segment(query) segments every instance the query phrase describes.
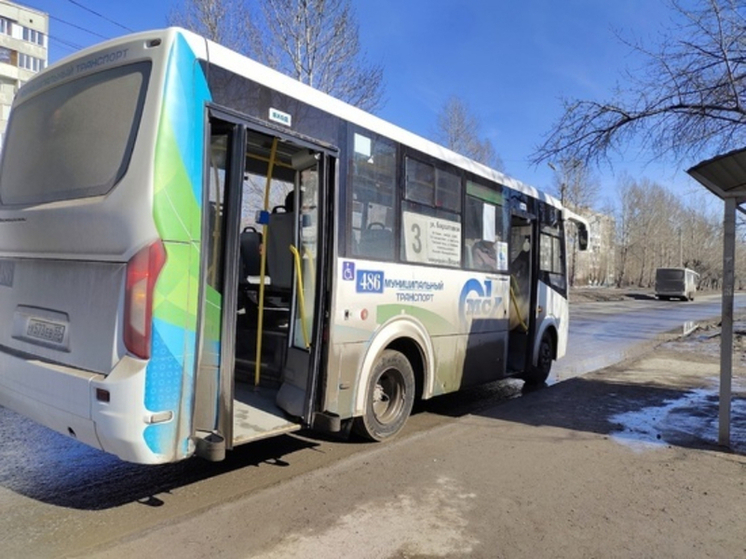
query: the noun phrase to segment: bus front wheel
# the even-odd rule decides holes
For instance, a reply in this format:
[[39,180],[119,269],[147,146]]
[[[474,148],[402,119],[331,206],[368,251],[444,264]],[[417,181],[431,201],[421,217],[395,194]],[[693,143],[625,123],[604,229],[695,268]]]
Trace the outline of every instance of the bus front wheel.
[[365,438],[375,441],[382,441],[396,435],[403,427],[412,409],[414,401],[415,384],[414,373],[411,365],[405,355],[395,350],[385,350],[374,367],[366,388],[365,407],[363,415],[355,419],[353,426],[356,433]]
[[537,363],[528,367],[521,377],[527,384],[534,385],[540,385],[545,382],[550,373],[554,356],[554,352],[552,339],[549,333],[544,333],[542,337],[538,350]]

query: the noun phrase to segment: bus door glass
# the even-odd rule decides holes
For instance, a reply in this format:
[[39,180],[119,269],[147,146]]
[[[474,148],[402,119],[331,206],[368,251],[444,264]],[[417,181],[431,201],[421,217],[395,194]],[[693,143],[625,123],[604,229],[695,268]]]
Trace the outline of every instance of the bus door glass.
[[513,216],[511,223],[510,254],[511,296],[510,330],[518,329],[524,331],[528,331],[528,320],[529,316],[532,275],[532,255],[533,239],[531,222],[521,217]]
[[305,149],[294,154],[292,162],[296,171],[295,208],[296,242],[290,249],[293,266],[293,301],[291,317],[290,345],[283,375],[283,383],[278,394],[278,405],[290,414],[310,421],[317,387],[323,325],[323,310],[321,303],[325,287],[323,230],[324,216],[321,210],[324,206],[324,192],[329,192],[331,187],[331,174],[330,169],[333,159],[322,152]]
[[318,200],[319,170],[315,156],[311,156],[308,161],[313,165],[299,172],[299,233],[297,250],[293,252],[295,266],[297,295],[295,303],[295,310],[293,340],[293,346],[300,348],[310,348],[315,306],[316,276],[318,265]]
[[236,179],[241,173],[242,130],[240,126],[212,118],[210,125],[210,135],[208,139],[205,182],[205,194],[203,198],[202,218],[201,261],[203,279],[199,321],[200,327],[194,418],[194,430],[204,432],[218,432],[230,437],[230,424],[226,419],[231,415],[232,381],[230,373],[233,367],[232,343],[233,329],[232,321],[226,321],[224,316],[228,309],[234,307],[236,295],[231,288],[230,278],[234,276],[236,266],[231,258],[226,258],[230,245],[235,247],[236,236],[228,225],[236,220],[236,200],[239,193],[235,185]]
[[530,346],[530,335],[532,324],[532,288],[535,278],[534,262],[535,242],[534,225],[536,221],[527,217],[513,214],[511,220],[509,250],[510,290],[510,315],[509,358],[508,365],[509,369],[519,371],[525,368]]

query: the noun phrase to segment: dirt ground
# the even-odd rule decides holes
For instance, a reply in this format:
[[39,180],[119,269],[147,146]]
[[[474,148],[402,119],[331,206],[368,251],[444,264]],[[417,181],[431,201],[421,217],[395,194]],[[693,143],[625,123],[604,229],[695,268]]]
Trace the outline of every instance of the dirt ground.
[[[650,288],[640,288],[633,286],[625,288],[605,287],[575,287],[570,289],[570,302],[595,302],[648,299],[655,299],[654,289]],[[698,294],[704,294],[715,293],[714,291],[699,291]]]
[[730,450],[718,446],[718,414],[719,332],[716,325],[704,326],[685,337],[662,343],[652,352],[612,367],[562,382],[469,415],[427,431],[405,436],[268,489],[259,491],[196,516],[128,539],[95,555],[107,559],[166,556],[178,549],[180,557],[277,558],[293,557],[422,559],[440,557],[469,558],[746,557],[746,324],[739,321],[734,369]]
[[655,299],[654,290],[634,287],[623,288],[609,287],[575,287],[570,289],[570,302],[596,302],[617,301],[635,299]]

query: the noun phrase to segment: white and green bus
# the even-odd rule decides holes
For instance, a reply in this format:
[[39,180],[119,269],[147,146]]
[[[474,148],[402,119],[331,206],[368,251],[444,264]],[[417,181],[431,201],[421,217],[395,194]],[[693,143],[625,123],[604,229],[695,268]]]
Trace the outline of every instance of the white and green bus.
[[567,345],[568,303],[565,269],[565,220],[575,218],[552,197],[300,83],[188,31],[170,29],[130,35],[86,50],[51,66],[19,89],[12,111],[0,168],[0,404],[55,430],[128,461],[151,464],[181,460],[195,454],[217,461],[236,445],[307,427],[335,432],[350,426],[369,439],[384,440],[400,432],[417,398],[425,399],[510,376],[541,384]]

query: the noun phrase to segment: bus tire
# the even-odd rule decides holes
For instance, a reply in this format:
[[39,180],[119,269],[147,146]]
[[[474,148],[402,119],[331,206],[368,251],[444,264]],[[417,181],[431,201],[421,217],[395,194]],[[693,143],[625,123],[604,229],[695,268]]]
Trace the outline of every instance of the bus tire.
[[554,355],[554,351],[552,339],[547,331],[542,336],[538,350],[537,363],[528,367],[520,378],[530,385],[542,385],[547,379],[551,370]]
[[374,441],[381,441],[394,437],[403,427],[412,410],[415,394],[415,381],[413,368],[404,354],[394,350],[386,349],[374,366],[366,387],[365,408],[362,416],[354,419],[353,430],[362,437]]

